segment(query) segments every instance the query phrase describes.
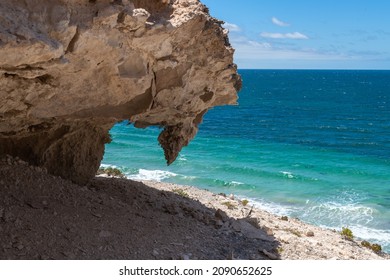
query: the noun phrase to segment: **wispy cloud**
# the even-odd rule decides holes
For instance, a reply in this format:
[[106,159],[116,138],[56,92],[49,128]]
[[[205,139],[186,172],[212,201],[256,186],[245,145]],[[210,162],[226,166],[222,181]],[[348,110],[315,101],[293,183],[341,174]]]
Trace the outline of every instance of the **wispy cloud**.
[[249,38],[238,33],[235,33],[230,36],[230,41],[235,49],[235,58],[238,63],[245,61],[249,61],[253,64],[255,60],[261,65],[262,61],[283,61],[287,60],[292,61],[324,61],[328,60],[337,61],[352,59],[350,56],[342,53],[335,53],[323,50],[303,48],[297,48],[295,45],[274,43],[263,41],[257,41],[249,39]]
[[291,24],[282,21],[276,18],[277,17],[272,17],[272,19],[271,19],[274,24],[278,26],[285,27],[291,26],[289,25]]
[[[290,29],[284,30],[285,32],[265,32],[257,33],[250,32],[233,23],[227,23],[223,26],[231,31],[229,35],[230,41],[235,50],[235,61],[239,68],[289,69],[350,69],[358,69],[362,67],[373,69],[379,68],[384,69],[389,69],[390,59],[387,55],[388,51],[376,52],[369,48],[356,50],[355,46],[341,40],[331,41],[335,44],[331,44],[328,40],[325,44],[318,44],[318,34],[309,35],[299,32],[287,32]],[[355,43],[357,37],[358,39],[367,36],[376,36],[378,41],[382,37],[390,36],[390,32],[386,33],[382,31],[373,34],[358,30],[353,34],[338,33],[333,36],[346,37],[351,37],[350,43]],[[277,19],[276,17],[272,22],[276,25]],[[371,42],[374,38],[368,38]]]
[[259,35],[264,38],[279,39],[309,39],[309,37],[299,32],[287,33],[273,33],[263,32]]
[[279,38],[308,39],[308,36],[297,32],[291,33],[262,33],[265,37],[251,38],[247,37],[242,29],[241,32],[232,32],[229,36],[230,42],[235,49],[235,62],[242,68],[281,68],[298,67],[300,64],[304,69],[306,64],[308,68],[311,65],[319,65],[316,63],[328,63],[327,61],[348,61],[354,58],[347,54],[339,52],[332,52],[328,50],[316,49],[308,48],[299,44],[293,40],[278,40]]
[[229,30],[231,32],[240,32],[241,30],[241,29],[238,25],[231,23],[227,23],[227,22],[223,24],[223,26],[224,28]]

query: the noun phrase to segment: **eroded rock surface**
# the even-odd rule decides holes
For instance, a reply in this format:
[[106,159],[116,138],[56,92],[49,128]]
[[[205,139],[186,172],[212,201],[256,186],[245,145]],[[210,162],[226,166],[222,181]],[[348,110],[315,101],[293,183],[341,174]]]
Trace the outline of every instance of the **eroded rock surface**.
[[233,62],[233,51],[229,44],[226,32],[219,21],[209,16],[206,8],[197,0],[135,0],[131,1],[87,0],[29,0],[0,0],[0,155],[7,154],[20,157],[32,164],[45,167],[50,173],[70,179],[78,183],[85,183],[95,174],[104,153],[104,144],[109,142],[108,130],[117,122],[128,119],[138,127],[157,125],[165,127],[159,138],[168,163],[173,162],[181,149],[195,136],[203,116],[210,107],[226,104],[235,104],[241,82]]

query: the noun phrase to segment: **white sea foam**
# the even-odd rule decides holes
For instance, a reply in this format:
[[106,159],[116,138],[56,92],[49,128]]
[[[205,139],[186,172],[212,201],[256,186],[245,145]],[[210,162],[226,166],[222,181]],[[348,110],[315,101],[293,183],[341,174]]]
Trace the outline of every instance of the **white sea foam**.
[[159,181],[159,182],[163,180],[168,178],[177,176],[177,174],[167,171],[157,170],[153,170],[139,169],[138,173],[136,174],[127,175],[127,178],[140,181],[142,180]]
[[[318,225],[323,227],[337,230],[341,230],[342,227],[346,227],[350,228],[355,236],[361,239],[380,244],[387,252],[390,248],[390,230],[377,228],[375,221],[375,215],[377,215],[377,210],[368,206],[357,203],[324,202],[318,205],[314,205],[301,209],[301,214],[297,213],[304,221]],[[343,201],[352,199],[348,197]]]
[[244,185],[244,183],[236,181],[231,181],[230,184],[233,185]]
[[[387,252],[389,252],[390,248],[390,230],[377,229],[360,225],[349,225],[351,226],[347,226],[353,233],[353,234],[357,239],[364,240],[368,241],[372,243],[377,243],[381,245],[383,250]],[[337,227],[330,227],[326,225],[318,225],[322,227],[338,231],[342,230],[342,225],[341,225]]]
[[272,213],[279,215],[288,215],[301,218],[312,223],[326,225],[329,227],[338,227],[354,225],[366,225],[372,222],[374,213],[375,210],[367,206],[355,204],[350,204],[342,205],[344,204],[330,202],[313,205],[312,200],[306,200],[304,205],[299,206],[293,205],[281,204],[259,199],[255,199],[255,204],[260,208]]
[[365,225],[373,221],[374,217],[373,216],[375,210],[367,206],[361,205],[354,203],[344,204],[333,202],[326,202],[316,205],[314,205],[303,208],[301,213],[302,217],[315,222],[322,222],[330,226],[346,226],[359,224],[361,225]]
[[281,173],[286,177],[290,179],[294,179],[294,175],[290,172],[286,171],[280,171],[280,173]]
[[180,154],[177,159],[179,161],[187,161],[187,159],[185,155],[182,155]]
[[118,168],[119,170],[119,167],[115,165],[103,164],[103,163],[99,166],[102,168],[110,168],[108,167],[114,168]]
[[[277,215],[297,217],[306,222],[325,228],[337,230],[341,230],[342,227],[346,227],[350,228],[355,236],[360,239],[369,241],[373,243],[377,243],[381,245],[385,251],[390,251],[390,230],[378,229],[371,225],[374,219],[373,217],[375,210],[369,207],[355,204],[344,205],[335,203],[324,203],[320,205],[309,207],[299,207],[279,204],[262,200],[256,199],[251,201],[256,207]],[[310,204],[310,200],[305,203]]]
[[217,180],[213,180],[216,185],[221,185],[225,187],[236,187],[240,185],[244,185],[244,183],[236,181],[226,181],[215,179]]
[[356,237],[374,242],[376,242],[383,246],[390,246],[390,230],[375,229],[359,225],[355,225],[350,227],[350,228]]
[[277,215],[290,216],[294,213],[297,212],[298,208],[293,206],[291,206],[283,205],[272,202],[259,199],[254,199],[253,202],[254,202],[254,206],[264,210],[266,211]]

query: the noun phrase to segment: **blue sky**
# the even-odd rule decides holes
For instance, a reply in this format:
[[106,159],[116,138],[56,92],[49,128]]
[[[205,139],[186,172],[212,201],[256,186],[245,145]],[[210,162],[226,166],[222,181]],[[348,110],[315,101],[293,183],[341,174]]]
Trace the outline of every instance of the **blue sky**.
[[236,50],[235,55],[235,61],[239,68],[244,69],[252,68],[259,69],[390,69],[390,0],[245,0],[241,1],[225,0],[201,0],[210,10],[211,15],[226,22],[225,26],[229,31],[230,42]]

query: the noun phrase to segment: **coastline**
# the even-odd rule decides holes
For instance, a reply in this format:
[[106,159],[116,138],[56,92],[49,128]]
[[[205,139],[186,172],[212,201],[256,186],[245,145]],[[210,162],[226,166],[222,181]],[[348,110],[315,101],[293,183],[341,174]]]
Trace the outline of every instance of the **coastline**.
[[358,259],[369,260],[390,258],[387,254],[376,254],[371,250],[360,245],[360,241],[345,240],[340,233],[306,224],[294,218],[283,218],[254,207],[250,203],[246,204],[230,195],[225,196],[192,187],[149,181],[136,182],[126,179],[107,177],[96,177],[88,184],[82,187],[60,178],[46,173],[43,169],[31,166],[19,160],[7,157],[0,162],[0,191],[1,195],[0,224],[0,259],[178,259],[272,259],[293,260],[336,259]]
[[[210,208],[215,210],[220,209],[225,212],[230,219],[238,220],[249,219],[250,223],[264,232],[273,237],[278,244],[277,250],[279,259],[284,260],[312,260],[316,259],[321,260],[329,259],[336,260],[355,260],[390,259],[390,255],[383,253],[379,255],[364,247],[360,244],[362,240],[348,240],[342,237],[340,232],[323,228],[305,223],[296,218],[276,215],[254,206],[249,202],[245,207],[242,203],[242,200],[235,199],[234,195],[216,194],[190,186],[182,186],[174,184],[149,181],[142,181],[145,185],[166,191],[175,191],[180,190],[189,195],[190,198],[200,202]],[[234,225],[232,226],[230,221],[230,225],[234,230]]]

